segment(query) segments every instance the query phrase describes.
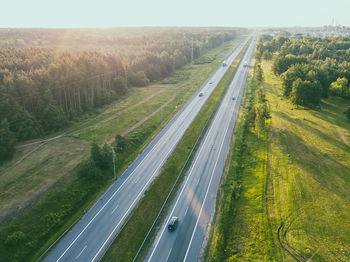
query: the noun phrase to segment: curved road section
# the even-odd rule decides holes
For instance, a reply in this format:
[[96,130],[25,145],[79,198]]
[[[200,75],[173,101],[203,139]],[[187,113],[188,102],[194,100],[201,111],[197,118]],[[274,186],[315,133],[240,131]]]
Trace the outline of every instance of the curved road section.
[[[176,197],[168,215],[157,236],[145,260],[149,262],[154,261],[196,261],[200,260],[201,251],[205,238],[208,234],[216,203],[216,195],[220,182],[229,148],[231,137],[238,113],[248,73],[248,67],[245,62],[250,63],[255,48],[256,38],[254,38],[249,47],[240,65],[214,118],[210,127],[199,148],[192,164],[187,174],[183,184]],[[173,215],[179,218],[178,228],[174,231],[168,231],[167,226],[168,222]]]
[[[220,66],[185,105],[137,158],[133,163],[111,187],[106,192],[73,228],[57,245],[48,255],[44,261],[95,261],[99,259],[115,236],[119,231],[126,219],[143,195],[145,191],[160,172],[162,167],[183,135],[194,119],[229,67]],[[234,61],[247,42],[249,37],[240,44],[226,60],[228,65]],[[203,96],[197,95],[201,92]]]

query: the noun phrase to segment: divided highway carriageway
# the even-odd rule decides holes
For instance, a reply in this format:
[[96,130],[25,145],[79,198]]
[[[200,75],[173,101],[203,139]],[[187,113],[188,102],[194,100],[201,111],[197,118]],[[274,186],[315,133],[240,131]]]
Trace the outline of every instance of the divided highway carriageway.
[[[118,232],[149,186],[160,172],[162,167],[196,116],[227,70],[229,66],[220,66],[208,79],[184,106],[136,159],[130,166],[84,216],[70,231],[53,249],[44,260],[47,261],[96,261],[103,255],[105,250]],[[230,65],[237,57],[249,40],[249,36],[238,46],[226,60],[227,65]],[[203,92],[203,96],[198,95]]]
[[[209,128],[198,149],[191,166],[179,191],[176,196],[168,214],[149,251],[145,261],[149,262],[154,261],[170,261],[174,262],[189,261],[200,261],[202,248],[205,244],[205,237],[208,236],[210,225],[215,209],[217,191],[219,186],[228,152],[233,131],[236,121],[248,74],[249,65],[255,49],[256,37],[254,37],[241,62],[235,75]],[[178,217],[178,222],[177,229],[173,231],[169,231],[167,227],[169,221],[173,216]]]

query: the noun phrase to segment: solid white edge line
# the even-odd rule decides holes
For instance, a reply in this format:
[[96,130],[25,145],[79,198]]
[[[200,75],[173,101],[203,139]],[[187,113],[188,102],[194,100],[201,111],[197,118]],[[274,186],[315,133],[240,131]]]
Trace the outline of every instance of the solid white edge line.
[[[189,179],[193,173],[192,172],[195,165],[198,160],[199,156],[201,153],[204,147],[204,146],[207,142],[207,139],[210,137],[207,135],[206,134],[205,139],[201,147],[200,146],[200,150],[196,156],[194,163],[191,168],[187,176],[187,178],[176,201],[173,208],[170,213],[169,217],[171,217],[173,214],[174,210],[176,207],[181,195],[186,187],[187,183],[189,180]],[[160,235],[148,260],[148,262],[151,260],[156,249],[163,234],[166,227],[166,224],[163,228],[162,232]],[[214,129],[214,125],[211,125],[207,133],[208,134],[213,127]]]
[[[73,241],[66,249],[56,261],[57,262],[61,259],[76,241],[87,228],[95,219],[105,207],[120,190],[123,186],[129,179],[132,175],[137,169],[154,150],[158,147],[164,143],[157,143],[147,154],[143,159],[134,169],[121,185],[119,187],[112,195],[108,200],[84,228]],[[185,118],[184,120],[187,118],[183,117]]]
[[[181,196],[186,186],[188,181],[192,174],[193,169],[197,161],[200,154],[203,149],[206,142],[207,142],[208,136],[209,135],[206,135],[205,139],[200,149],[200,150],[196,156],[196,157],[195,161],[194,161],[190,171],[185,182],[177,199],[172,210],[171,211],[169,217],[171,217],[172,216],[174,211]],[[150,262],[156,249],[163,234],[166,227],[166,226],[167,225],[163,226],[162,232],[157,240],[157,241],[154,247],[148,260],[148,262]],[[207,132],[207,134],[208,134],[213,127],[213,125],[212,124]],[[233,60],[231,63],[232,64]]]
[[[141,190],[130,206],[121,219],[121,221],[116,225],[111,233],[107,238],[105,242],[103,243],[101,247],[98,251],[94,257],[91,261],[93,261],[97,258],[99,254],[103,249],[106,244],[114,233],[114,232],[123,221],[123,220],[128,214],[130,210],[141,195],[142,194],[144,193],[144,189],[148,186],[149,183],[153,181],[153,178],[161,167],[162,167],[164,163],[167,159],[167,157],[166,157],[155,170],[150,178]],[[171,151],[175,148],[177,144],[178,143],[174,144],[166,154],[168,156]]]
[[[144,190],[148,185],[150,183],[154,176],[163,165],[164,163],[167,159],[167,157],[166,157],[157,168],[145,185],[135,199],[123,216],[121,220],[115,227],[111,233],[107,238],[105,242],[103,243],[101,247],[98,251],[94,257],[91,261],[93,261],[97,258],[99,254],[103,249],[106,244],[114,233],[114,232],[123,221],[123,220],[133,206],[134,204],[138,199],[141,194],[143,194]],[[177,143],[173,145],[173,146],[168,152],[166,155],[168,155],[173,149],[177,144]],[[227,71],[226,69],[225,73]]]
[[[209,136],[207,135],[206,136],[206,137],[194,162],[189,173],[185,182],[177,199],[172,210],[171,211],[169,216],[167,217],[171,217],[172,216],[175,209],[182,194],[186,186],[188,181],[192,174],[193,169],[203,148],[204,148],[205,143],[206,143]],[[166,226],[165,224],[161,232],[162,232],[159,236],[155,245],[148,260],[148,262],[150,262],[163,234],[165,230]],[[214,125],[211,125],[207,133],[208,134],[210,132]]]
[[[62,258],[71,247],[77,240],[81,235],[87,228],[95,219],[105,207],[111,200],[119,191],[123,186],[129,179],[136,170],[145,160],[150,154],[152,152],[158,147],[162,144],[158,144],[159,140],[157,143],[147,154],[143,159],[134,169],[130,174],[119,187],[112,195],[108,200],[96,214],[84,228],[73,241],[66,249],[56,261],[57,262]],[[239,47],[235,49],[231,55],[232,56],[238,56],[233,54],[241,47]],[[150,182],[148,180],[146,185]],[[95,258],[98,254],[94,257],[93,261]],[[129,208],[127,212],[128,212],[130,208]],[[226,72],[227,70],[223,71]],[[133,204],[135,202],[134,200]],[[233,60],[231,63],[232,64]],[[153,176],[152,174],[152,176],[151,179]]]
[[[191,236],[190,243],[189,241],[188,247],[186,251],[185,258],[184,256],[183,262],[185,262],[187,259],[188,254],[190,249],[191,243],[192,245],[193,238],[197,228],[199,220],[201,216],[202,211],[205,204],[206,200],[211,184],[212,179],[215,172],[216,167],[219,159],[220,155],[221,154],[219,153],[210,179],[206,193],[200,210],[195,226]],[[223,140],[220,149],[220,153],[221,151],[224,144],[226,135],[227,135],[228,129],[230,125],[230,121],[228,121],[228,124],[225,133],[223,137]],[[234,111],[234,107],[235,107],[234,105],[230,111]],[[248,52],[247,57],[249,54]],[[251,51],[249,50],[248,50],[249,52]],[[252,47],[251,45],[250,47]]]

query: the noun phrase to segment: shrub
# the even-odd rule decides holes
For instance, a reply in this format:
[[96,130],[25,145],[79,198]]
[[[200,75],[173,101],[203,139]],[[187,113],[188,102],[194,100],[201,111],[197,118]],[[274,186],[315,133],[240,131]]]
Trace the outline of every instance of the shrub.
[[119,76],[115,78],[114,77],[112,84],[113,89],[115,90],[117,94],[125,94],[127,91],[127,85],[124,77],[120,76]]
[[89,158],[87,159],[82,161],[78,166],[78,174],[82,177],[86,179],[91,180],[101,179],[102,177],[102,173],[100,169],[98,168],[93,160],[94,159]]
[[117,134],[115,138],[116,148],[117,146],[117,151],[120,152],[125,150],[127,146],[128,140],[124,137],[118,134]]
[[54,105],[50,104],[48,105],[47,105],[43,112],[41,122],[42,120],[42,125],[45,129],[47,131],[57,130],[67,125],[68,121],[66,116],[64,112],[61,107]]
[[264,79],[263,70],[260,64],[259,63],[256,67],[255,74],[255,79],[256,79],[258,83],[262,83]]
[[56,212],[50,212],[49,214],[45,215],[45,219],[48,226],[50,228],[58,226],[62,222],[61,218],[61,214]]
[[128,77],[128,83],[132,86],[140,87],[148,85],[150,81],[149,80],[146,75],[144,71],[139,71],[135,72],[130,72],[129,76]]
[[96,142],[92,143],[91,154],[92,159],[96,166],[104,170],[109,168],[111,166],[112,162],[112,157],[113,157],[111,148],[109,145],[105,143],[103,147],[101,148],[98,146]]
[[255,124],[256,114],[255,107],[253,107],[248,111],[247,118],[247,122],[249,127],[254,128],[255,128]]
[[262,55],[263,59],[268,60],[272,60],[273,58],[273,53],[266,50],[265,50]]
[[16,231],[9,235],[8,236],[5,243],[10,246],[16,246],[22,243],[25,238],[25,234],[21,231]]

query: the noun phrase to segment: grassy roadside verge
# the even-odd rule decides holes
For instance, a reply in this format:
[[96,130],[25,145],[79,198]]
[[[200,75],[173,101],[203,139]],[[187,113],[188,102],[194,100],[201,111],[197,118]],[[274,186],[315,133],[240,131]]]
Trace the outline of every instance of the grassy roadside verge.
[[[15,217],[11,217],[5,222],[0,234],[0,261],[19,261],[28,260],[33,261],[67,228],[76,220],[80,218],[89,207],[93,205],[98,196],[112,183],[113,171],[109,170],[105,171],[103,176],[105,179],[97,183],[84,183],[77,178],[76,173],[76,167],[59,180],[55,184],[45,196],[40,198],[34,205],[27,208]],[[168,89],[177,94],[176,99],[163,109],[163,120],[165,124],[174,114],[176,105],[181,106],[203,82],[220,63],[223,57],[216,55],[213,51],[211,56],[215,57],[215,63],[206,66],[205,69],[195,68],[194,73],[202,73],[190,81],[186,81],[181,86],[169,85],[165,85],[164,89]],[[134,141],[133,146],[133,156],[134,158],[157,133],[160,129],[160,123],[161,115],[160,112],[145,122],[130,134],[130,139]],[[128,159],[124,159],[117,164],[121,173],[132,159],[130,155]],[[14,234],[12,240],[11,246],[5,243],[9,234],[20,232],[24,234]],[[232,50],[232,46],[225,46],[226,50]],[[214,51],[217,52],[222,49],[219,49]],[[116,134],[111,134],[112,138]]]
[[[227,175],[222,191],[222,199],[218,205],[216,223],[213,227],[205,261],[349,261],[350,255],[350,218],[349,207],[350,175],[350,124],[346,119],[344,112],[348,105],[348,101],[340,98],[328,98],[321,101],[324,111],[295,106],[282,96],[281,79],[272,73],[272,62],[262,61],[265,81],[261,84],[270,106],[271,118],[269,127],[259,139],[253,129],[243,129],[248,117],[244,103],[236,131],[236,141],[233,147]],[[245,103],[249,94],[245,94]]]
[[[238,64],[247,48],[245,48],[231,66],[195,119],[185,134],[168,160],[161,173],[155,180],[145,194],[144,198],[140,202],[138,206],[134,211],[130,219],[118,237],[104,256],[103,261],[131,261],[136,253],[158,213],[163,203],[176,180],[183,166],[197,139],[210,116],[217,107],[227,87],[231,81],[236,71]],[[146,255],[148,248],[151,244],[155,236],[157,226],[161,225],[162,219],[166,214],[176,193],[183,180],[184,171],[181,175],[169,200],[164,208],[155,228],[151,233],[141,253],[138,258],[139,261]],[[194,153],[193,153],[185,168],[190,166]]]
[[271,233],[266,210],[266,190],[267,166],[267,152],[268,138],[267,134],[258,136],[251,127],[249,112],[254,108],[256,101],[256,92],[258,85],[251,75],[248,81],[234,134],[231,141],[232,147],[230,154],[226,163],[224,181],[218,193],[217,208],[205,255],[205,261],[273,261],[275,257],[274,243]]

